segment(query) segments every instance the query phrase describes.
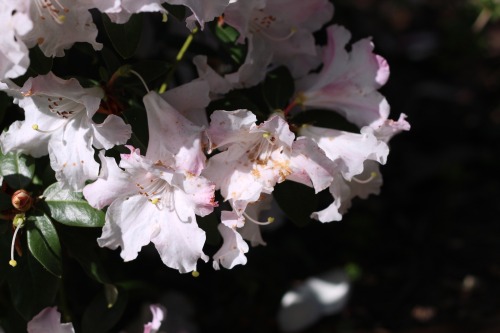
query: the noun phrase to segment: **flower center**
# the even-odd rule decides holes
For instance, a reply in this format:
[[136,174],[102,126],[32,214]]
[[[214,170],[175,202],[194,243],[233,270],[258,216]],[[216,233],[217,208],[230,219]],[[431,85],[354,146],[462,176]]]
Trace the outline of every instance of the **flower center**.
[[[47,107],[50,112],[55,115],[63,119],[69,120],[75,117],[76,115],[85,110],[85,106],[82,104],[73,100],[67,98],[50,96],[52,97],[46,97],[47,101]],[[49,134],[54,132],[66,126],[68,122],[64,121],[54,128],[50,129],[40,129],[38,124],[32,124],[32,128],[37,131],[43,133]]]
[[145,197],[160,210],[166,208],[170,211],[175,210],[173,190],[172,186],[168,184],[168,182],[160,178],[151,178],[145,182],[147,184],[136,183],[136,187],[138,188],[138,194]]
[[47,0],[34,0],[37,9],[41,19],[43,20],[47,19],[45,15],[48,13],[48,16],[53,19],[56,23],[60,24],[64,23],[66,17],[64,14],[68,13],[69,9],[65,7],[61,4],[59,0],[53,0],[55,1]]
[[260,164],[266,164],[275,148],[274,146],[276,140],[275,136],[268,132],[262,133],[262,137],[258,138],[257,140],[251,148],[247,150],[249,161],[256,162]]

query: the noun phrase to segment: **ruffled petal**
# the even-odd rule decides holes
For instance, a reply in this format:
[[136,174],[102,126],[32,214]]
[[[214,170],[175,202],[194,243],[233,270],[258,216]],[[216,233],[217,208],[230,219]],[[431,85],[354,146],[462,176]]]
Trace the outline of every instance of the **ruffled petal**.
[[249,248],[248,244],[244,241],[240,234],[236,230],[237,226],[242,224],[241,218],[237,213],[230,211],[222,211],[221,218],[222,223],[218,225],[218,229],[223,239],[223,246],[213,255],[213,266],[216,270],[220,269],[220,265],[227,269],[230,269],[239,264],[244,265],[247,261],[245,254],[248,252]]

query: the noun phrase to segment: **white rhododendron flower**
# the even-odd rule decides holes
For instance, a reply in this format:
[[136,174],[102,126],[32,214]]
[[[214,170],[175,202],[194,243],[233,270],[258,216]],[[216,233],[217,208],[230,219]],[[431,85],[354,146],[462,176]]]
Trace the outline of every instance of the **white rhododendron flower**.
[[15,78],[24,74],[29,66],[30,60],[28,54],[28,50],[22,39],[33,27],[33,23],[29,16],[29,0],[5,0],[0,2],[0,30],[2,33],[0,36],[0,80],[7,78]]
[[[333,13],[333,5],[327,0],[312,0],[308,1],[294,0],[279,0],[275,1],[253,0],[231,2],[224,12],[224,22],[233,27],[239,32],[239,43],[247,42],[248,48],[244,62],[235,73],[226,74],[222,79],[217,79],[220,83],[219,87],[228,85],[234,88],[252,87],[264,79],[270,64],[287,66],[293,76],[297,78],[305,75],[312,69],[319,66],[321,60],[317,53],[313,32],[320,29],[331,17]],[[214,82],[213,73],[207,70],[206,62],[199,59],[196,64],[198,69],[199,75]],[[217,92],[218,87],[214,87],[212,91]]]
[[152,242],[158,251],[163,262],[168,266],[184,273],[196,270],[196,265],[199,258],[207,262],[208,258],[203,252],[203,246],[205,242],[205,232],[197,226],[196,215],[204,216],[212,212],[214,205],[214,186],[205,179],[174,171],[175,161],[173,157],[151,160],[141,156],[139,150],[129,147],[131,154],[121,154],[120,169],[113,158],[100,155],[103,166],[99,179],[84,188],[83,195],[93,207],[100,208],[110,204],[106,214],[106,220],[101,236],[98,240],[99,246],[114,249],[121,247],[121,256],[126,262],[135,259],[142,247]]
[[100,124],[94,122],[92,118],[98,109],[103,93],[99,87],[83,88],[76,79],[64,80],[51,73],[29,79],[22,88],[6,90],[9,93],[18,95],[14,100],[25,112],[25,121],[15,121],[7,131],[0,134],[0,145],[4,154],[12,151],[16,151],[38,157],[49,154],[51,166],[56,173],[56,179],[64,185],[77,191],[82,190],[86,180],[96,179],[99,171],[99,165],[94,159],[94,147],[98,149],[109,149],[116,145],[126,143],[131,134],[131,128],[118,116],[110,115]]
[[373,44],[370,39],[363,39],[353,44],[349,54],[345,48],[350,39],[351,33],[343,27],[335,25],[327,28],[327,44],[323,50],[323,66],[319,72],[310,74],[296,82],[297,97],[295,101],[307,108],[317,108],[337,111],[359,127],[370,125],[377,126],[389,117],[390,108],[384,96],[377,91],[389,78],[389,67],[384,58],[373,53]]
[[201,149],[201,128],[194,125],[157,94],[152,92],[143,97],[148,116],[149,132],[149,143],[146,156],[141,156],[139,151],[130,146],[131,154],[121,154],[120,170],[113,158],[106,157],[101,153],[102,168],[99,179],[84,188],[83,194],[92,206],[99,208],[109,205],[106,215],[106,222],[101,236],[98,240],[99,246],[113,248],[122,247],[121,256],[126,261],[135,259],[142,247],[150,243],[154,243],[163,261],[166,265],[183,273],[196,270],[197,259],[209,260],[203,252],[205,240],[205,232],[198,227],[195,215],[204,216],[211,213],[216,204],[214,200],[214,185],[205,178],[198,176],[204,164],[205,159]]
[[291,150],[294,136],[284,119],[276,115],[260,125],[256,125],[256,116],[248,110],[238,110],[236,111],[215,111],[211,116],[211,123],[207,133],[213,149],[217,148],[223,151],[211,157],[203,174],[214,182],[224,198],[229,201],[233,209],[240,215],[244,212],[248,203],[257,201],[262,193],[271,193],[276,183],[282,182],[292,171],[290,167]]
[[64,56],[65,50],[70,48],[75,42],[86,42],[91,44],[95,50],[100,50],[103,46],[95,40],[98,32],[88,9],[93,8],[83,1],[63,0],[32,0],[30,7],[30,16],[33,22],[33,29],[23,37],[23,40],[29,48],[38,45],[46,57],[57,57]]
[[[350,205],[350,200],[359,193],[359,196],[366,197],[368,193],[378,193],[378,188],[381,184],[380,174],[374,165],[369,164],[370,170],[368,176],[365,167],[368,161],[373,161],[381,164],[385,164],[389,150],[387,144],[375,136],[373,128],[367,127],[362,128],[359,134],[312,126],[303,126],[300,130],[301,135],[312,139],[326,154],[331,161],[335,163],[335,167],[330,170],[332,177],[332,181],[329,187],[329,190],[335,200],[330,206],[323,210],[312,214],[312,217],[323,222],[337,221],[342,219],[342,212],[346,210]],[[369,190],[360,189],[363,185],[369,187]],[[350,183],[355,187],[351,189]]]

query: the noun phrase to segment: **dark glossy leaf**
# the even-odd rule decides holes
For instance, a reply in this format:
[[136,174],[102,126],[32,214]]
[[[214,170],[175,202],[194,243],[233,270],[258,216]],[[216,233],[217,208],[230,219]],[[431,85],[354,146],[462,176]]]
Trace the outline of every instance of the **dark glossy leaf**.
[[313,189],[302,184],[290,181],[286,181],[274,187],[273,195],[280,207],[291,221],[298,226],[304,226],[311,221],[310,214],[317,208],[317,199]]
[[109,283],[110,281],[103,262],[101,257],[98,252],[99,248],[96,241],[100,234],[100,231],[92,228],[85,228],[85,229],[62,226],[58,228],[58,230],[61,241],[69,253],[70,256],[77,260],[88,275],[95,280],[102,284]]
[[35,172],[35,164],[33,158],[19,153],[11,152],[3,156],[0,152],[0,175],[2,175],[9,186],[14,189],[19,189],[24,188],[30,184]]
[[61,249],[58,235],[54,226],[48,216],[40,212],[40,215],[30,216],[26,224],[28,248],[33,255],[46,269],[57,277],[61,277],[62,273],[61,258]]
[[129,58],[134,55],[139,43],[142,32],[143,24],[143,16],[140,14],[136,14],[132,15],[127,23],[123,24],[113,24],[107,15],[103,14],[102,16],[102,20],[107,34],[116,51],[125,59]]
[[32,256],[27,252],[21,257],[16,258],[18,266],[9,268],[8,283],[13,304],[17,310],[25,320],[30,320],[44,308],[53,304],[60,285],[60,279],[50,273]]
[[54,183],[47,188],[43,194],[47,206],[51,217],[58,222],[69,226],[88,227],[102,227],[104,224],[104,212],[93,208],[89,205],[80,192],[74,192],[67,189],[63,189],[59,183]]
[[295,89],[294,84],[294,80],[289,71],[284,67],[278,67],[267,75],[262,87],[264,96],[271,110],[279,109],[283,109],[287,106],[291,99]]
[[238,39],[239,35],[238,31],[234,28],[228,25],[220,25],[218,23],[215,27],[215,33],[216,35],[222,42],[227,43],[233,43]]
[[[105,333],[110,332],[114,325],[119,321],[122,316],[128,301],[128,295],[126,291],[122,289],[117,289],[117,296],[115,293],[116,300],[111,307],[106,296],[106,289],[94,298],[85,311],[82,322],[82,333]],[[109,286],[104,288],[111,288]],[[108,298],[109,296],[109,289],[108,291]]]

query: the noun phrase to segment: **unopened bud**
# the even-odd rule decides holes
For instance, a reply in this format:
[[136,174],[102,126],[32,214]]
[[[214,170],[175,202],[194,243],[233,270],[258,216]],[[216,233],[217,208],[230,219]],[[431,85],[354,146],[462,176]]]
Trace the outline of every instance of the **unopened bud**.
[[26,190],[22,189],[20,189],[15,192],[12,196],[11,202],[15,209],[20,210],[18,211],[24,212],[30,209],[32,205],[33,201],[32,197],[30,195]]

